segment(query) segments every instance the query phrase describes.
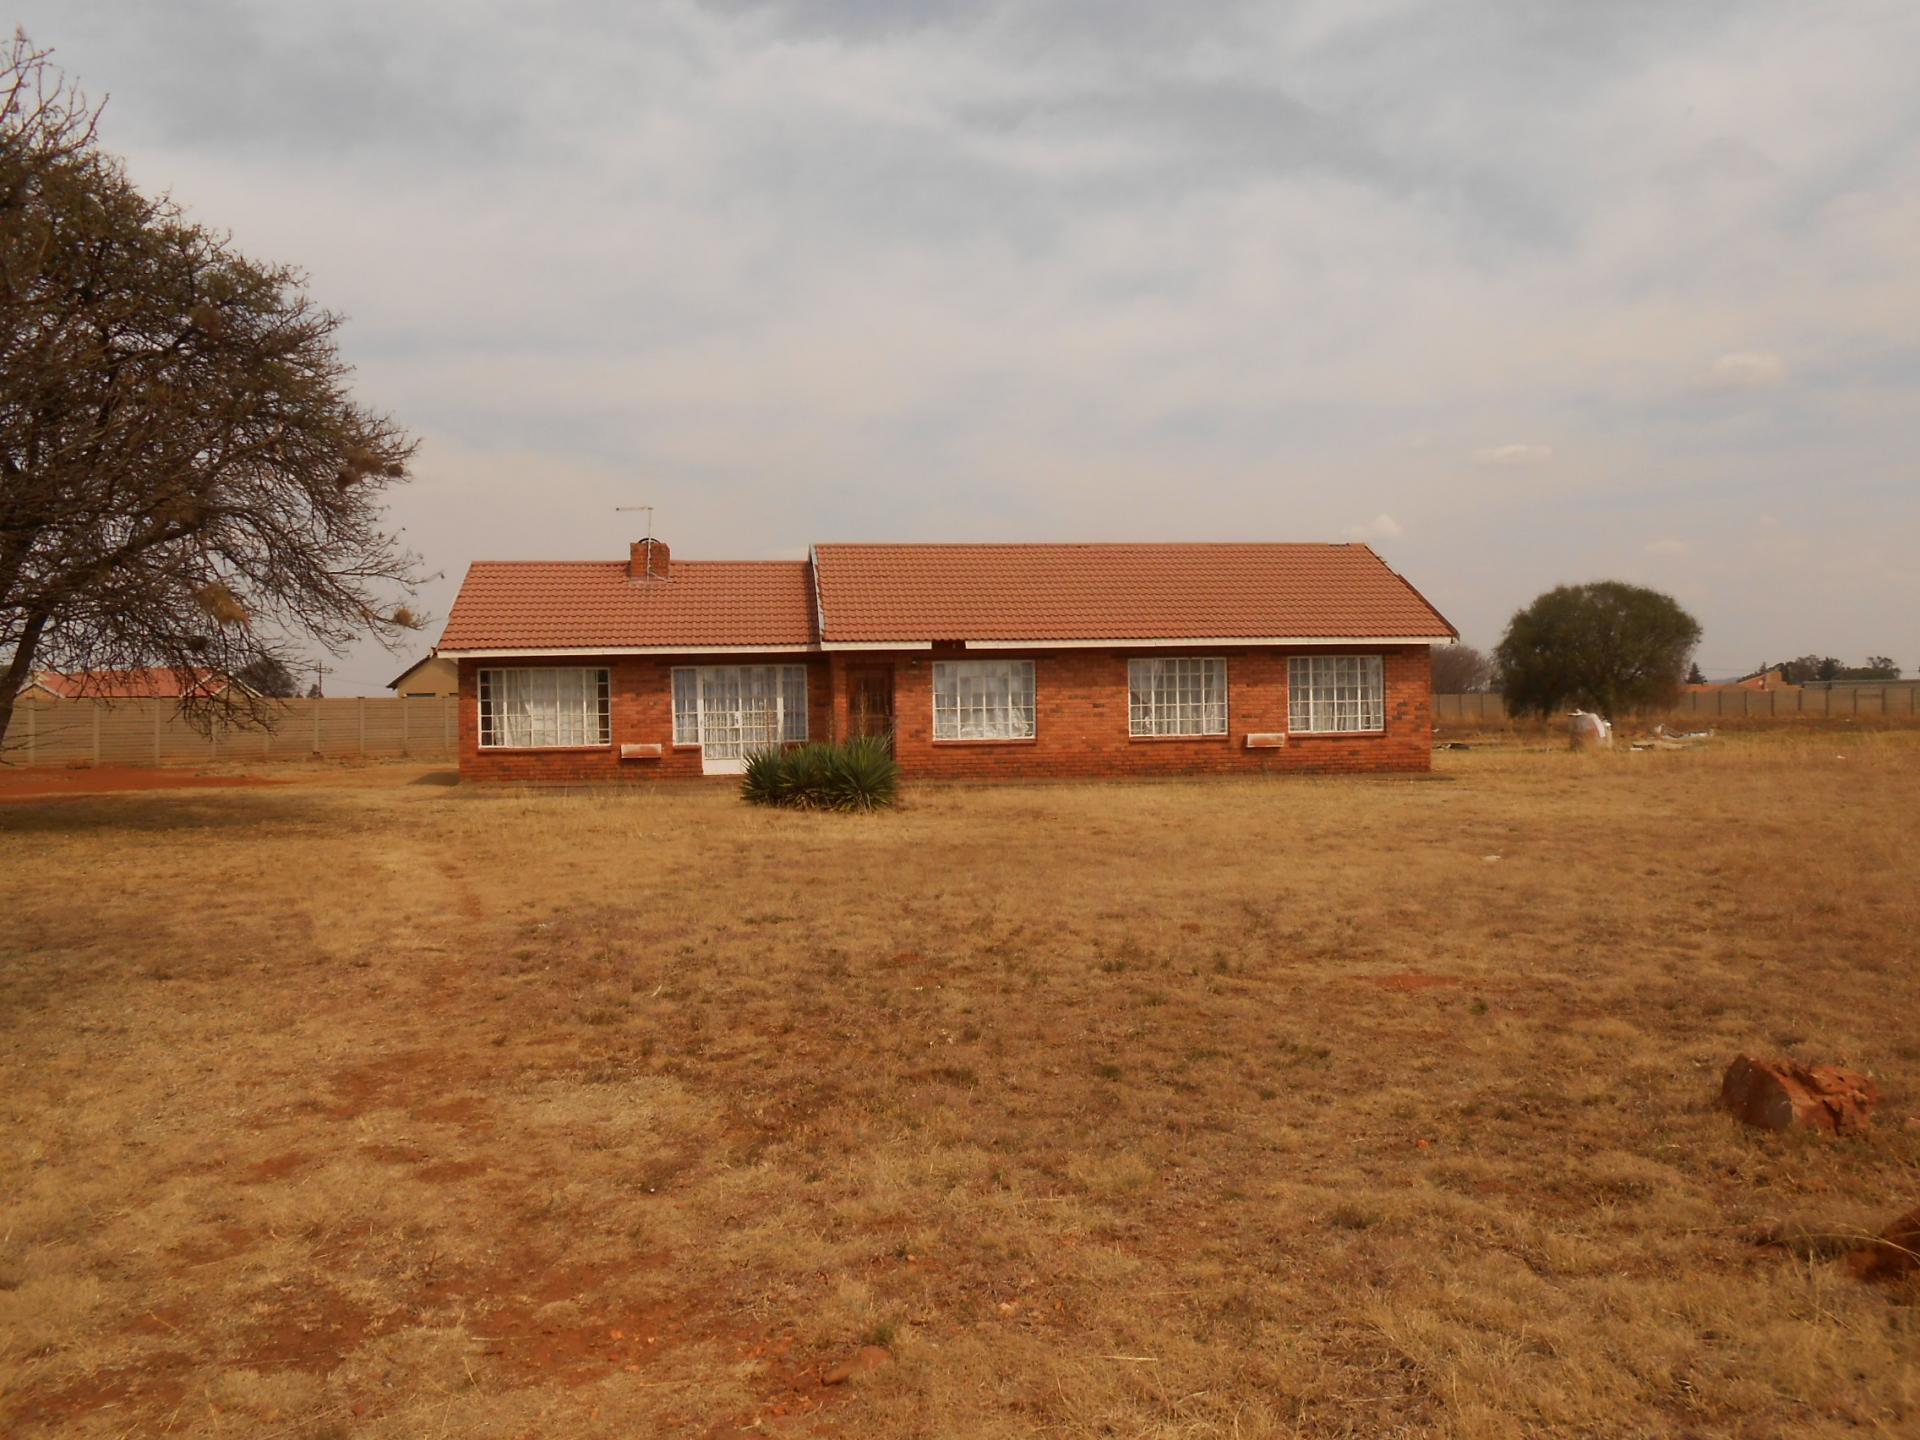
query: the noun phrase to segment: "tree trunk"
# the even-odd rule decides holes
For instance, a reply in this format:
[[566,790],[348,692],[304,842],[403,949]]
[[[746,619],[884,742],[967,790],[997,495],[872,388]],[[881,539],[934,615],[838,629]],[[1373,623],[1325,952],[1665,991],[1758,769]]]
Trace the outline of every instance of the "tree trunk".
[[5,743],[19,694],[31,677],[39,639],[46,623],[46,616],[30,617],[23,629],[10,663],[0,678],[0,754],[4,754]]

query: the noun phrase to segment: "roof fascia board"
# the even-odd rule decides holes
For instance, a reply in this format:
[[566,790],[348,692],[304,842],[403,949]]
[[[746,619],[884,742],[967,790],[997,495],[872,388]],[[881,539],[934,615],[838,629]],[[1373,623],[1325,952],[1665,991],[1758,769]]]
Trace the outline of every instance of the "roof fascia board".
[[[985,639],[957,642],[967,650],[1128,648],[1295,646],[1395,646],[1456,643],[1456,636],[1440,634],[1405,636],[1205,636],[1161,638],[1100,637],[1073,639]],[[931,652],[935,647],[931,641],[850,641],[788,644],[696,644],[641,646],[589,645],[554,647],[439,647],[440,658],[484,659],[611,655],[742,653],[803,653],[869,651]]]
[[934,647],[931,641],[823,641],[819,647],[822,651],[870,651],[881,650],[904,651],[931,651]]
[[686,654],[691,655],[726,653],[754,654],[763,653],[816,653],[821,647],[809,642],[800,644],[709,644],[642,646],[589,645],[560,647],[511,647],[457,648],[442,646],[438,652],[439,657],[455,659],[495,659],[563,657],[588,657],[610,655]]
[[[1012,639],[966,640],[963,645],[969,650],[1127,648],[1157,648],[1211,646],[1233,647],[1380,646],[1397,646],[1453,643],[1454,637],[1443,632],[1429,635],[1373,636],[1206,636],[1159,638],[1099,638],[1030,640]],[[857,648],[850,644],[839,648]]]

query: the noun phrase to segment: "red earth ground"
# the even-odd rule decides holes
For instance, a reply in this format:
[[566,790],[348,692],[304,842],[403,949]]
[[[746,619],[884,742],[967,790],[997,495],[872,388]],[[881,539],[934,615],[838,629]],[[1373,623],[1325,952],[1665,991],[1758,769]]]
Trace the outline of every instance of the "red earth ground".
[[74,768],[0,768],[0,803],[40,799],[181,788],[224,788],[291,783],[248,774],[234,773],[206,773],[187,767],[132,767],[106,766]]
[[0,763],[0,803],[111,795],[146,791],[293,785],[306,786],[342,786],[357,788],[456,783],[457,774],[450,762],[402,758],[350,759],[197,765],[30,767]]

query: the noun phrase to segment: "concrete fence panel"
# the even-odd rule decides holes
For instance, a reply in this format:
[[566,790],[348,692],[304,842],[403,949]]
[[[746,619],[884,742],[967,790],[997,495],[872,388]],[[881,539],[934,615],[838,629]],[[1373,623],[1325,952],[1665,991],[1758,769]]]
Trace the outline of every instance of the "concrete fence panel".
[[[279,701],[270,726],[217,726],[209,733],[182,719],[171,702],[146,700],[121,702],[21,700],[0,755],[7,763],[34,765],[141,765],[352,756],[451,759],[457,756],[458,698],[349,698]],[[1671,714],[1675,720],[1703,724],[1727,720],[1849,717],[1899,720],[1920,717],[1920,686],[1866,684],[1768,691],[1714,690],[1683,693]],[[1434,694],[1432,716],[1438,725],[1504,724],[1508,717],[1503,697],[1496,693]]]
[[1,757],[10,763],[36,765],[142,765],[347,756],[455,758],[458,729],[457,698],[350,698],[279,701],[268,725],[215,725],[209,732],[183,719],[171,702],[150,700],[112,702],[23,700],[17,708]]
[[[1682,693],[1669,713],[1672,720],[1710,724],[1720,720],[1820,719],[1854,717],[1897,721],[1920,717],[1920,684],[1863,684],[1764,690],[1717,689]],[[1438,724],[1497,723],[1507,718],[1503,700],[1498,694],[1434,694],[1432,715]]]

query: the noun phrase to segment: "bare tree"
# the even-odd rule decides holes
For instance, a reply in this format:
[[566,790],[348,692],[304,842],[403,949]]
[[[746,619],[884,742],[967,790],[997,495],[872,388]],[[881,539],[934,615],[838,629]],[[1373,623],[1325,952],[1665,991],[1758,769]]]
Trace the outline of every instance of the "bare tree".
[[[391,640],[420,623],[405,603],[419,579],[416,562],[385,529],[384,490],[403,479],[416,444],[386,417],[354,404],[334,340],[342,318],[309,302],[299,271],[247,260],[225,236],[187,222],[171,199],[142,196],[97,139],[98,110],[20,33],[0,56],[0,554],[0,741],[32,669],[101,670],[147,665],[238,671],[264,658],[290,659],[295,635],[335,652],[367,632]],[[263,713],[265,703],[238,688],[185,703],[203,721],[238,708]]]
[[1492,663],[1484,653],[1472,646],[1457,643],[1450,645],[1432,647],[1432,690],[1439,694],[1456,694],[1484,692],[1490,687],[1493,670]]

